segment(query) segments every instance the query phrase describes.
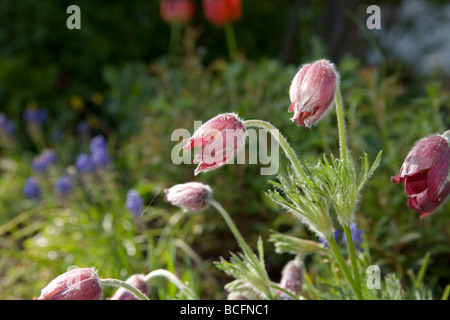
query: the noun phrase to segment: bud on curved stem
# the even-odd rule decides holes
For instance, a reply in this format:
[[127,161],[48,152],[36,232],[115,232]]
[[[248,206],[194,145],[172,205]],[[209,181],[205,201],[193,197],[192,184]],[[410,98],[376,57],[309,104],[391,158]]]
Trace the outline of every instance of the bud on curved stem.
[[139,290],[133,286],[123,281],[115,279],[100,279],[99,281],[101,285],[106,286],[121,287],[129,291],[135,295],[139,300],[148,300],[150,299]]

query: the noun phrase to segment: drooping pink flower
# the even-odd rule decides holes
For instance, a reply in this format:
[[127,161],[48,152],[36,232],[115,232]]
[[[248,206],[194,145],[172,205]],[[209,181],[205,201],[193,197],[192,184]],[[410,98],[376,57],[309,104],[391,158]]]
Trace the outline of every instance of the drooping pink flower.
[[[131,276],[125,282],[133,286],[139,290],[145,295],[147,294],[148,290],[147,285],[144,280],[144,276],[140,274],[136,274]],[[122,287],[120,287],[109,300],[139,300],[136,296],[126,289]]]
[[292,121],[296,120],[298,126],[303,126],[310,127],[319,121],[326,113],[330,108],[333,102],[337,86],[339,85],[339,75],[336,70],[334,64],[324,59],[309,64],[303,65],[297,73],[292,81],[289,92],[291,104],[288,110],[290,112],[294,111],[294,115]]
[[202,149],[194,158],[193,162],[199,164],[194,173],[196,175],[201,172],[209,171],[224,166],[228,160],[232,159],[240,147],[245,144],[246,130],[241,120],[234,113],[227,113],[219,115],[202,125],[186,143],[184,147],[185,152],[196,147],[201,147]]
[[163,21],[169,24],[176,23],[186,23],[190,21],[194,15],[195,11],[195,6],[193,0],[162,0],[160,4],[160,16]]
[[419,212],[422,219],[432,213],[447,199],[450,194],[450,147],[449,142],[450,130],[442,135],[433,135],[417,141],[409,153],[404,162],[399,173],[391,179],[393,183],[400,183],[404,182],[405,188],[405,193],[409,196],[408,203],[409,207]]
[[187,182],[189,183],[179,184],[172,187],[164,190],[166,196],[166,200],[170,202],[173,205],[177,206],[186,211],[194,212],[202,209],[206,207],[207,203],[206,198],[212,193],[212,189],[207,185],[197,182]]
[[40,296],[34,300],[98,300],[102,298],[102,288],[97,274],[93,269],[87,268],[78,268],[67,272],[59,276],[53,280],[42,290]]
[[234,22],[239,19],[242,15],[242,7],[241,0],[203,0],[203,8],[206,18],[213,24],[217,26],[222,26],[228,23]]

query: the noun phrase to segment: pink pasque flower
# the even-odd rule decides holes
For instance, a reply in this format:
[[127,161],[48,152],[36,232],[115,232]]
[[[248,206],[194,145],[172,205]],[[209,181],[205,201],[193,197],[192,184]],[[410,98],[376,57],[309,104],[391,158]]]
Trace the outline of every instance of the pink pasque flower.
[[42,290],[40,296],[34,300],[98,300],[102,298],[102,288],[97,274],[93,269],[87,268],[78,268],[67,272],[59,276],[53,280]]
[[[144,280],[144,276],[140,274],[134,274],[127,279],[126,282],[127,283],[133,286],[139,290],[145,295],[147,294],[148,290],[147,285]],[[126,289],[122,287],[120,287],[109,300],[139,300],[136,296]]]
[[186,143],[184,147],[185,152],[196,147],[201,147],[202,149],[194,158],[193,162],[199,164],[194,173],[196,175],[201,172],[209,171],[224,166],[228,160],[232,159],[239,148],[245,144],[246,130],[241,120],[234,113],[227,113],[219,115],[202,125]]
[[193,0],[162,0],[160,4],[160,16],[163,21],[169,24],[176,23],[186,23],[190,21],[193,17],[195,12],[195,6]]
[[207,185],[197,182],[187,182],[189,183],[179,184],[172,187],[164,190],[166,196],[166,200],[170,202],[173,205],[177,206],[186,211],[190,211],[191,212],[200,210],[206,207],[207,203],[206,198],[212,193],[212,189]]
[[309,128],[320,120],[330,108],[333,102],[336,90],[339,83],[339,75],[336,70],[334,64],[324,59],[309,64],[303,65],[297,73],[292,81],[289,92],[291,104],[287,112],[295,112],[292,121],[296,120],[298,126],[305,126]]
[[408,202],[408,206],[421,214],[420,217],[423,218],[435,211],[448,197],[450,193],[450,147],[449,143],[450,139],[450,130],[442,135],[434,135],[418,140],[409,153],[404,162],[399,173],[391,179],[393,183],[400,183],[404,182],[405,188],[405,192],[409,197]]

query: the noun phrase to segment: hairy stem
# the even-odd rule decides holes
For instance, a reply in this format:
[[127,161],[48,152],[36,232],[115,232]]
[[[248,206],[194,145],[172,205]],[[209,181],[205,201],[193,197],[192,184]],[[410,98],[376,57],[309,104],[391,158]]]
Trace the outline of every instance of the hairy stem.
[[268,131],[278,142],[281,146],[284,152],[291,163],[291,164],[294,169],[296,174],[298,178],[304,177],[304,172],[295,153],[284,136],[282,136],[278,129],[274,126],[266,121],[253,119],[255,120],[247,120],[243,122],[245,127],[255,127],[264,129]]
[[122,287],[130,292],[135,295],[138,299],[143,300],[148,300],[150,299],[139,290],[133,286],[123,281],[115,279],[101,279],[99,280],[101,284],[101,285],[108,286],[118,287]]

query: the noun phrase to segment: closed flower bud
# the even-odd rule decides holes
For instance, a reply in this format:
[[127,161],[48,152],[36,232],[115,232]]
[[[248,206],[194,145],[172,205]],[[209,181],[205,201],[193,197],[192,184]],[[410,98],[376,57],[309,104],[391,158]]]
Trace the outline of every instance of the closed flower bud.
[[203,0],[203,8],[206,18],[213,24],[217,26],[221,26],[235,21],[239,19],[242,15],[242,7],[241,0]]
[[322,119],[333,103],[335,93],[339,83],[339,75],[335,69],[334,64],[324,59],[302,66],[292,81],[289,92],[291,104],[288,111],[294,113],[292,121],[296,120],[298,126],[303,126],[310,127]]
[[418,140],[407,156],[398,174],[391,179],[393,183],[404,183],[406,196],[409,196],[408,203],[409,207],[419,212],[421,219],[434,212],[448,197],[450,193],[450,130],[441,135],[434,135]]
[[210,187],[201,183],[195,182],[188,182],[190,183],[179,184],[165,190],[166,200],[168,201],[173,205],[177,206],[186,211],[197,211],[202,209],[207,206],[206,197],[210,195],[212,191]]
[[160,16],[163,21],[169,24],[176,23],[185,23],[189,22],[192,18],[195,12],[195,6],[193,0],[162,0],[160,4]]
[[52,281],[41,291],[41,295],[34,300],[98,300],[102,298],[102,290],[97,273],[93,270],[89,268],[78,268],[67,272],[59,276]]
[[[126,282],[139,290],[145,295],[147,294],[148,288],[147,290],[147,285],[144,280],[144,276],[139,274],[137,274],[130,276],[126,281]],[[109,300],[139,300],[136,296],[126,289],[120,287]]]
[[[280,282],[280,287],[292,293],[293,295],[298,296],[300,293],[302,283],[303,275],[303,269],[302,262],[297,259],[289,261],[283,269],[282,274],[282,278]],[[284,292],[280,292],[281,297],[288,300],[292,298]]]
[[201,147],[202,149],[194,158],[194,163],[200,163],[194,172],[196,175],[201,172],[209,171],[224,166],[228,160],[232,159],[237,152],[245,143],[246,130],[241,120],[234,113],[228,113],[219,115],[202,125],[186,143],[184,147],[185,152],[196,147]]

